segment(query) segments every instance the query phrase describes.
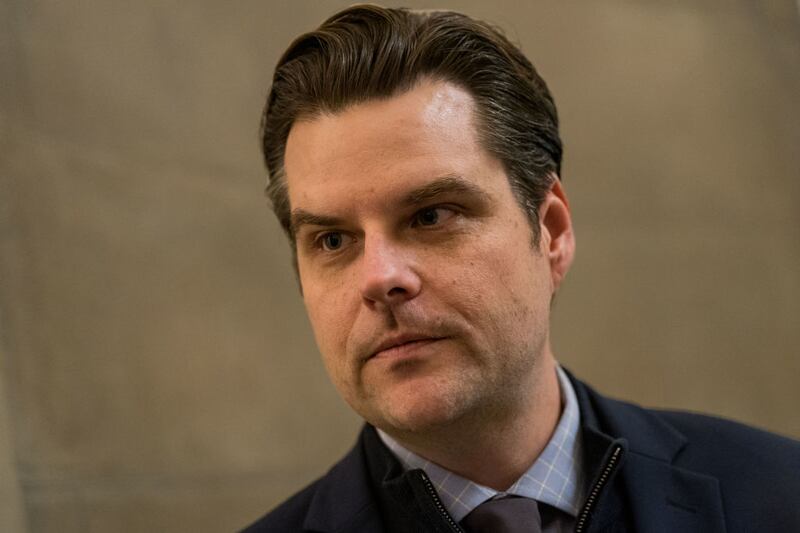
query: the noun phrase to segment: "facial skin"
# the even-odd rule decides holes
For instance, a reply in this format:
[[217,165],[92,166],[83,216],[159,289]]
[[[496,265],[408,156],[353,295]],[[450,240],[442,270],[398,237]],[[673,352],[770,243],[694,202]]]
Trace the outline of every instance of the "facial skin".
[[473,100],[465,90],[446,82],[425,81],[397,97],[355,105],[338,114],[320,116],[296,123],[290,132],[285,157],[285,169],[297,245],[298,267],[305,305],[328,372],[341,395],[366,421],[406,441],[460,428],[484,428],[522,418],[539,420],[542,436],[548,437],[558,417],[558,391],[548,337],[550,300],[571,262],[574,246],[568,209],[558,181],[540,209],[541,240],[534,248],[532,228],[513,195],[501,163],[480,146],[473,120]]

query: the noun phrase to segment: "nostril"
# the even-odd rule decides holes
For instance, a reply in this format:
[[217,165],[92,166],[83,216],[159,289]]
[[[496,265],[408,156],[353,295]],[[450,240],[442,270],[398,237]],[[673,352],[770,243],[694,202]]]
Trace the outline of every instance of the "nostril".
[[395,287],[391,289],[386,293],[390,296],[395,296],[404,294],[408,291],[407,290],[401,287]]

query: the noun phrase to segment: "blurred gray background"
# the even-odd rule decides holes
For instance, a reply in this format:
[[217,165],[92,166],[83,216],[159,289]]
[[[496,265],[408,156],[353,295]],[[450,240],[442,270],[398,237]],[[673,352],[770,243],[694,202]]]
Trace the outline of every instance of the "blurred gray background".
[[[258,149],[258,120],[275,61],[290,40],[348,3],[335,1],[0,1],[0,531],[71,532],[232,531],[248,523],[322,472],[351,445],[359,424],[328,383],[312,339],[290,266],[288,248],[262,194],[265,180]],[[578,259],[555,306],[555,350],[562,363],[606,393],[650,405],[706,411],[800,438],[800,97],[800,24],[796,1],[741,0],[480,2],[465,1],[407,2],[412,7],[451,7],[502,25],[533,60],[557,97],[566,148],[564,180],[572,204],[578,239]]]

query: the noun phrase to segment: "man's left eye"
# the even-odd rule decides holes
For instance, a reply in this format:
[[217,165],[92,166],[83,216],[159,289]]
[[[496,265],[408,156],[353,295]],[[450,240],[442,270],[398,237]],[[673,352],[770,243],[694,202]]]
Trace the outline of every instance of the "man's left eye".
[[433,226],[443,221],[452,216],[453,212],[452,210],[440,207],[432,208],[434,207],[421,210],[415,214],[413,221],[414,225],[423,226]]

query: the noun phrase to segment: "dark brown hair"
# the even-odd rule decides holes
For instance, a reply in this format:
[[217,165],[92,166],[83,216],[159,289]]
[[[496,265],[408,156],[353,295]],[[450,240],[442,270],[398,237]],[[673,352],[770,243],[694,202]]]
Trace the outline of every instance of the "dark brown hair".
[[300,36],[289,47],[277,64],[272,85],[262,117],[262,146],[269,177],[267,192],[279,221],[295,247],[290,221],[290,208],[283,170],[286,142],[293,123],[298,119],[339,112],[352,105],[369,100],[387,98],[410,89],[423,78],[448,81],[468,91],[476,101],[476,120],[480,143],[502,162],[518,202],[529,218],[537,242],[539,236],[538,209],[554,177],[560,174],[562,151],[556,107],[545,83],[525,56],[500,31],[485,23],[455,12],[390,9],[372,5],[360,5],[348,8],[330,17],[316,30]]

